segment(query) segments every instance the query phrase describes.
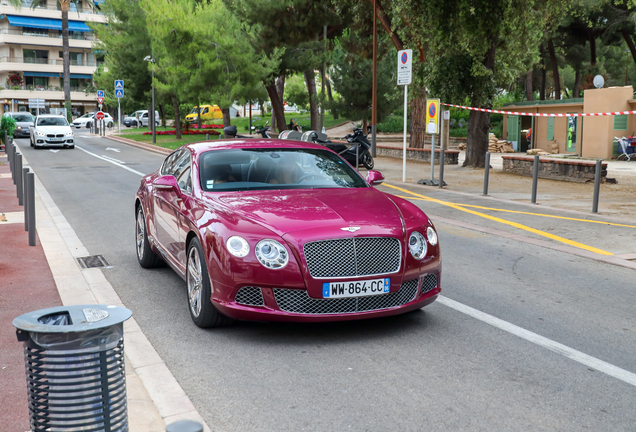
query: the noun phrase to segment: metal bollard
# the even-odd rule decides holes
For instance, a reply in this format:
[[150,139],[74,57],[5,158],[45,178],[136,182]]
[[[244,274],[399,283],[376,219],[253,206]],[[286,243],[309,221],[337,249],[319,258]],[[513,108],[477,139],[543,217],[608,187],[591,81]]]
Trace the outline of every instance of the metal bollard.
[[487,151],[485,156],[485,165],[484,182],[483,195],[486,196],[488,195],[489,175],[490,161],[490,153],[491,152]]
[[13,168],[14,170],[13,163],[13,157],[12,152],[11,154],[12,149],[11,145],[7,144],[5,146],[5,150],[7,154],[7,157],[11,174],[13,179]]
[[27,189],[28,191],[27,184],[28,180],[27,179],[27,175],[29,171],[29,168],[25,167],[23,167],[22,173],[23,195],[24,209],[24,213],[25,231],[28,231],[28,206]]
[[209,141],[209,134],[206,134],[206,141]]
[[598,206],[600,191],[601,176],[602,164],[602,159],[597,159],[596,163],[595,174],[594,189],[593,200],[593,204],[592,213],[598,213]]
[[439,189],[443,188],[444,183],[443,179],[444,169],[444,164],[445,152],[444,148],[440,148],[440,165],[439,184]]
[[20,207],[23,205],[23,191],[22,174],[21,176],[22,170],[22,156],[19,152],[16,155],[16,192]]
[[531,202],[536,205],[537,186],[538,182],[539,162],[539,155],[535,155],[534,157],[533,174],[532,191]]
[[4,137],[3,142],[5,145],[5,153],[7,152],[8,138],[8,133],[5,129],[4,132]]
[[189,420],[180,420],[171,424],[166,427],[166,432],[203,432],[203,426],[199,423],[195,421]]
[[28,236],[29,246],[36,246],[36,232],[35,209],[35,180],[33,171],[27,174],[27,201],[28,215],[24,214],[28,219]]
[[11,170],[12,176],[13,184],[17,186],[16,173],[16,169],[17,147],[15,144],[11,143],[11,149],[12,147],[11,154],[11,158],[12,162],[11,166],[12,168],[12,172]]

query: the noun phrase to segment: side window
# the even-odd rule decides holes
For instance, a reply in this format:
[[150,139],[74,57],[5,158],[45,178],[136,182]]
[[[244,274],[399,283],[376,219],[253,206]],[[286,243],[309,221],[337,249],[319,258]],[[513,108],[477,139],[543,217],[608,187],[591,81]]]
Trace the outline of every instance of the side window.
[[191,190],[191,183],[190,179],[191,175],[191,159],[189,151],[183,151],[174,164],[175,168],[174,175],[181,190],[188,192],[192,191]]
[[203,112],[202,114],[207,114],[209,112],[209,108],[207,107],[206,107]]
[[165,160],[162,166],[161,171],[161,175],[174,175],[175,169],[175,162],[182,154],[182,150],[177,150],[168,156]]

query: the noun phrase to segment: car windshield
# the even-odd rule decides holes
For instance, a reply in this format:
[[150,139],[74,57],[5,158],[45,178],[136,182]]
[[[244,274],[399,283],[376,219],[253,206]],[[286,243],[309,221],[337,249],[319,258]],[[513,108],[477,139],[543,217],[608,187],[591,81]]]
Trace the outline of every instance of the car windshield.
[[15,120],[17,122],[32,122],[34,121],[34,117],[29,113],[24,113],[26,114],[15,114],[12,116]]
[[191,110],[190,114],[195,114],[199,112],[199,107],[195,107]]
[[301,189],[324,188],[360,188],[368,186],[363,178],[339,156],[328,150],[316,149],[300,149],[266,148],[260,149],[212,150],[200,155],[199,164],[200,184],[203,191],[235,191],[261,189]]
[[37,122],[37,126],[68,126],[68,123],[66,119],[62,117],[46,117],[42,118],[39,118]]

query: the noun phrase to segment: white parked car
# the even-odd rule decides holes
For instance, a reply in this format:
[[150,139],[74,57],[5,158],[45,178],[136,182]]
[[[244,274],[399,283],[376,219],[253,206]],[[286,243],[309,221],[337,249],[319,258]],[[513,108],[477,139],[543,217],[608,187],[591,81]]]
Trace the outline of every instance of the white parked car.
[[[94,113],[90,112],[92,113],[87,113],[73,121],[72,126],[78,129],[82,127],[89,128],[92,126],[93,122]],[[108,128],[112,128],[114,125],[114,120],[112,116],[104,111],[104,123]]]
[[[148,110],[138,110],[128,116],[123,120],[123,124],[127,127],[137,127],[137,118],[141,119],[140,120],[140,126],[148,126]],[[155,122],[158,127],[160,123],[159,112],[155,110]]]
[[48,146],[56,146],[74,148],[74,134],[68,122],[64,116],[56,115],[40,115],[35,118],[34,125],[30,130],[30,143],[32,147],[37,148]]

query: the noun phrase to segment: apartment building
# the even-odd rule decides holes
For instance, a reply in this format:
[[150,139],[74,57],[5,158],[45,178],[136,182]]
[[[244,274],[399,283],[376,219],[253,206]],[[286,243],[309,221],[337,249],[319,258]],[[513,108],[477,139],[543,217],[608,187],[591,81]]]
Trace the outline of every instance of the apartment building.
[[[5,0],[0,0],[0,114],[9,111],[28,111],[35,114],[38,109],[29,107],[29,99],[44,99],[46,113],[55,113],[64,106],[63,77],[62,27],[61,13],[56,0],[42,0],[36,9],[31,8],[31,0],[24,0],[22,8],[15,8]],[[94,73],[104,59],[91,49],[96,38],[85,23],[90,22],[106,22],[106,17],[90,2],[81,1],[72,5],[69,14],[69,34],[71,95],[73,115],[78,116],[95,109],[96,105],[96,92],[92,79]]]

